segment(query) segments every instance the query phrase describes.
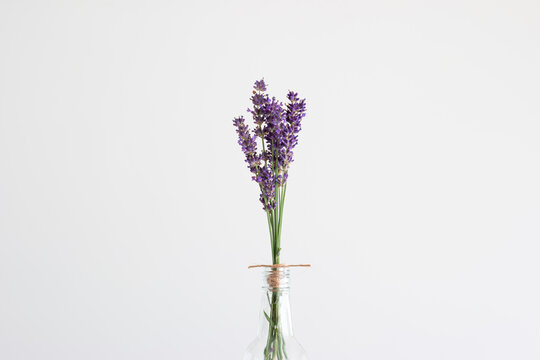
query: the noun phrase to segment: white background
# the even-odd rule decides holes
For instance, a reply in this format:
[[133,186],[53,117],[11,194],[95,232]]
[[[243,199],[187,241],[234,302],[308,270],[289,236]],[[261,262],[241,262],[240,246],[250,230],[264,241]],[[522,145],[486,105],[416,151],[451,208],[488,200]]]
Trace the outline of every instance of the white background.
[[239,359],[256,332],[260,289],[258,271],[247,271],[247,265],[270,261],[266,220],[236,140],[231,118],[245,113],[253,81],[264,76],[271,93],[283,99],[288,88],[307,98],[308,111],[290,175],[283,233],[283,260],[288,263],[312,263],[313,269],[293,270],[292,303],[296,335],[313,360],[340,359],[456,359],[540,359],[540,4],[536,1],[193,1],[0,1],[0,360],[170,359]]

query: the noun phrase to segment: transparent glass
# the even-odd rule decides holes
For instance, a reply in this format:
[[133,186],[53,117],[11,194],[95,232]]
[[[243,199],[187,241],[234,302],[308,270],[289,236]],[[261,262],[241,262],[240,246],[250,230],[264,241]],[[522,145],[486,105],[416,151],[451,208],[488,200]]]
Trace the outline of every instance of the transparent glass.
[[293,332],[289,299],[289,279],[290,273],[289,268],[263,268],[262,274],[263,278],[261,309],[259,317],[259,325],[257,337],[251,343],[244,354],[243,360],[306,360],[308,359],[304,350],[295,337]]

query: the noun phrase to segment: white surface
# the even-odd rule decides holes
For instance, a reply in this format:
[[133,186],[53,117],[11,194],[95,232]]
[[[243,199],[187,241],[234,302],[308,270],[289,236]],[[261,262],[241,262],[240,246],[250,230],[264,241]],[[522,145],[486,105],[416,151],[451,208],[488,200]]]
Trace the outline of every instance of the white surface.
[[445,359],[536,360],[540,358],[540,104],[540,4],[535,1],[310,1],[183,2],[179,1],[1,1],[0,12],[0,360],[171,359],[238,359],[256,331],[260,277],[245,266],[269,261],[269,245],[266,222],[236,140],[231,118],[246,112],[252,82],[264,75],[271,93],[283,98],[290,87],[308,99],[308,112],[290,176],[283,233],[285,262],[314,264],[311,270],[294,270],[292,300],[296,333],[313,360],[334,359]]

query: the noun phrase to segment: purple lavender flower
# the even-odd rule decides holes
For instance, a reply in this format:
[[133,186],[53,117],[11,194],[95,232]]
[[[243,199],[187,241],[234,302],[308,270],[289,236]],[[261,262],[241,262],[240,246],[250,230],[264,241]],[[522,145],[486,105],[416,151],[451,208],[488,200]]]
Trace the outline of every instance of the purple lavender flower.
[[249,129],[245,122],[244,118],[241,116],[234,119],[233,122],[234,126],[238,129],[236,131],[239,138],[238,143],[241,147],[245,155],[248,166],[251,172],[256,174],[260,163],[260,157],[257,153],[256,135],[250,135]]
[[260,167],[260,171],[256,181],[258,182],[261,188],[261,192],[260,199],[263,205],[263,209],[269,211],[273,210],[276,206],[275,195],[276,184],[274,174],[268,166]]
[[264,81],[264,79],[262,79],[258,81],[255,81],[254,88],[255,90],[263,92],[266,91],[266,85]]
[[287,126],[286,125],[287,130],[285,138],[286,145],[285,156],[285,167],[288,169],[289,164],[293,161],[293,150],[298,142],[298,134],[301,129],[301,121],[305,114],[306,108],[305,99],[300,100],[297,93],[290,91],[287,96],[289,101],[285,115]]

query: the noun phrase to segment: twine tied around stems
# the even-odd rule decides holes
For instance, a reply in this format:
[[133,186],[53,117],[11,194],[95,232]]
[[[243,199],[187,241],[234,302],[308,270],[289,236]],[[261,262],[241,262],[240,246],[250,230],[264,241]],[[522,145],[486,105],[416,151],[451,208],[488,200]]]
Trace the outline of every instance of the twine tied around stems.
[[[271,271],[267,278],[267,282],[270,288],[273,289],[279,288],[281,280],[284,276],[283,272],[277,271]],[[274,264],[272,265],[254,265],[248,266],[248,270],[249,269],[260,267],[263,267],[275,269],[281,268],[298,267],[311,267],[311,264],[298,264],[294,265],[278,264]]]

